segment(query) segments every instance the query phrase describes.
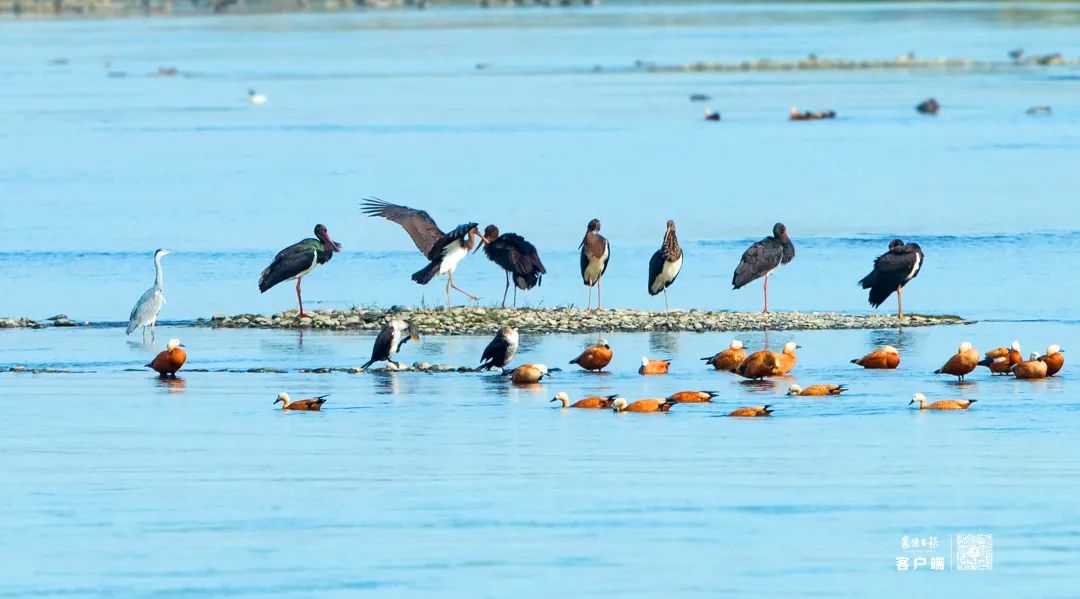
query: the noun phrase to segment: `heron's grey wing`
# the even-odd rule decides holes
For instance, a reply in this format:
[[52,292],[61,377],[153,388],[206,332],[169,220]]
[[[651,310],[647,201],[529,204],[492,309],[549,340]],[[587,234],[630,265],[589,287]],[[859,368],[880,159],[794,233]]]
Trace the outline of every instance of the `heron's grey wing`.
[[372,217],[383,217],[402,226],[412,239],[417,248],[427,257],[437,241],[445,235],[426,211],[418,210],[404,206],[392,204],[376,198],[369,198],[364,200],[362,207],[363,212]]
[[145,325],[154,320],[165,302],[163,294],[155,287],[150,287],[140,298],[133,308],[129,317],[129,323],[126,332],[129,334],[140,326]]

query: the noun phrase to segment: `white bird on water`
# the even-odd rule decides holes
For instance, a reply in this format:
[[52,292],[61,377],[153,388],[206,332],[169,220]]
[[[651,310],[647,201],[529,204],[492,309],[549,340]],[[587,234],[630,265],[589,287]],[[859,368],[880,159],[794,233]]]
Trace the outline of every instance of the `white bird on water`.
[[253,89],[249,89],[248,96],[249,103],[255,105],[259,105],[267,103],[267,98],[265,95],[258,93]]
[[126,333],[130,335],[136,328],[143,327],[143,334],[145,338],[147,325],[151,330],[151,338],[154,338],[157,316],[166,301],[163,292],[163,272],[161,262],[162,257],[172,253],[169,249],[157,249],[154,255],[156,274],[154,285],[143,294],[133,308],[130,315]]

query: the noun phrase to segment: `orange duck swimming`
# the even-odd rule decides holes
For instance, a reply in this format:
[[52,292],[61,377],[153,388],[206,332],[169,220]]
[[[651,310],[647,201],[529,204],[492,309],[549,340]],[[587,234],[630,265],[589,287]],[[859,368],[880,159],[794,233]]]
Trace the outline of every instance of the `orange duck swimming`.
[[626,399],[621,397],[616,397],[611,406],[614,412],[667,412],[675,403],[665,399],[659,399],[653,398],[643,399],[628,403]]
[[670,360],[651,360],[646,357],[641,357],[641,366],[638,371],[639,374],[644,375],[660,375],[669,373]]
[[919,403],[919,410],[965,410],[978,400],[943,400],[927,404],[927,398],[921,393],[915,393],[909,405]]
[[667,400],[674,403],[704,403],[711,402],[711,400],[720,394],[710,391],[682,391],[670,395]]
[[175,377],[177,371],[179,371],[186,361],[186,353],[184,350],[185,346],[181,343],[179,339],[174,338],[167,341],[166,350],[161,352],[146,366],[157,372],[161,378],[170,377]]
[[897,368],[900,362],[900,356],[898,350],[891,346],[885,346],[873,351],[858,359],[851,360],[850,362],[868,369],[893,369]]
[[803,388],[796,384],[793,384],[789,386],[788,395],[803,396],[816,396],[839,395],[848,390],[846,386],[833,384],[819,384],[813,385]]
[[1042,360],[1037,352],[1033,352],[1028,361],[1023,361],[1012,366],[1012,372],[1017,379],[1040,379],[1047,378],[1048,374],[1048,364]]
[[290,397],[286,392],[281,392],[273,403],[276,405],[280,401],[283,405],[283,410],[302,411],[321,411],[321,406],[325,403],[327,395],[323,395],[313,398],[294,401],[290,401]]
[[773,411],[770,405],[763,405],[761,406],[743,407],[735,410],[728,414],[729,417],[765,417],[770,416]]
[[718,370],[732,372],[746,359],[746,352],[740,340],[733,340],[728,348],[710,357],[700,358],[704,361]]
[[561,408],[578,408],[607,409],[612,407],[612,403],[619,395],[613,395],[606,397],[587,397],[571,404],[568,394],[564,392],[560,392],[549,402],[554,402],[559,401],[561,404]]

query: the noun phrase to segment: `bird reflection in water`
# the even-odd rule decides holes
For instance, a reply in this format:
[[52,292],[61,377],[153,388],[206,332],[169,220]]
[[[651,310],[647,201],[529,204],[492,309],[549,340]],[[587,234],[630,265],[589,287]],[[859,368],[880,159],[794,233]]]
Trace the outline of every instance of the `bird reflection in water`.
[[649,345],[651,353],[664,353],[672,355],[678,354],[680,350],[681,333],[666,331],[652,331],[649,335]]
[[186,380],[178,377],[176,378],[154,378],[153,380],[157,383],[159,387],[165,387],[170,395],[178,395],[182,394],[186,386]]

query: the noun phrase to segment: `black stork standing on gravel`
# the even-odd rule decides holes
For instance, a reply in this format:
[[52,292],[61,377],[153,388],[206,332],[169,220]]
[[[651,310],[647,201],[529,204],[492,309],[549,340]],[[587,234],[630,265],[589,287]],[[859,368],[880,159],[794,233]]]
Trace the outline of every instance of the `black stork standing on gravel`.
[[889,243],[889,251],[875,259],[873,270],[858,283],[862,288],[870,290],[868,299],[871,306],[878,307],[895,291],[898,297],[898,318],[903,318],[902,301],[902,288],[918,275],[924,263],[924,255],[918,243],[905,243],[899,239],[895,239]]
[[450,293],[451,287],[475,302],[479,299],[453,284],[452,275],[458,264],[474,246],[477,238],[484,242],[479,233],[477,223],[468,223],[460,225],[448,233],[444,233],[436,224],[426,211],[418,210],[404,206],[392,204],[375,198],[364,199],[362,209],[368,216],[385,218],[402,226],[412,239],[417,248],[428,258],[429,264],[412,275],[412,280],[420,284],[425,285],[438,275],[447,274],[446,292],[447,308],[451,306]]
[[485,349],[481,357],[482,363],[477,370],[489,370],[493,368],[504,369],[510,362],[516,354],[519,344],[519,337],[517,329],[512,327],[505,327],[500,329],[496,335]]
[[673,220],[668,220],[662,246],[652,256],[649,263],[649,269],[648,292],[654,296],[663,292],[665,301],[665,309],[669,309],[667,293],[667,288],[675,281],[681,270],[683,262],[683,253],[677,239],[675,224]]
[[588,309],[591,309],[592,286],[597,286],[597,310],[602,310],[600,295],[600,281],[607,268],[610,255],[610,248],[608,240],[599,233],[601,225],[599,219],[592,219],[587,226],[587,231],[579,247],[580,251],[580,268],[584,284],[589,287]]
[[483,250],[488,259],[500,266],[505,272],[507,280],[501,307],[505,308],[505,303],[509,288],[512,274],[515,288],[514,303],[515,308],[517,289],[529,290],[541,283],[546,270],[534,245],[515,233],[500,234],[499,229],[494,225],[487,225],[483,235]]
[[751,245],[742,255],[740,263],[734,272],[732,284],[734,289],[738,289],[759,278],[764,277],[764,303],[763,312],[768,313],[768,278],[777,268],[790,262],[795,257],[795,249],[788,235],[785,225],[781,223],[775,223],[772,236],[761,240]]
[[304,313],[301,292],[301,279],[316,267],[329,261],[334,253],[340,252],[341,245],[333,241],[324,225],[318,223],[314,230],[315,238],[307,238],[280,251],[269,266],[264,269],[259,280],[259,287],[261,294],[282,281],[296,279],[296,290],[299,306],[299,318],[308,316]]

